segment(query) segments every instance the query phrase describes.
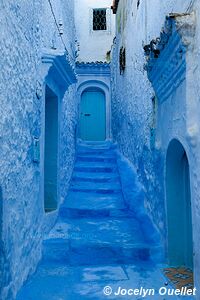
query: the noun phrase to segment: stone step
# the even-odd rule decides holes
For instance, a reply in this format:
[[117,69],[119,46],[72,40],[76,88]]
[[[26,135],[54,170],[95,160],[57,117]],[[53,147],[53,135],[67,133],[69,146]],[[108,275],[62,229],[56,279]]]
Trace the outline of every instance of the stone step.
[[100,150],[98,149],[103,150],[108,149],[110,150],[116,148],[112,143],[113,142],[97,141],[85,141],[82,143],[78,143],[78,149],[88,149],[93,150],[95,149]]
[[116,173],[118,172],[118,168],[116,163],[102,162],[78,162],[80,161],[76,162],[74,170],[76,172],[80,172],[101,173]]
[[124,264],[128,265],[129,264],[134,264],[140,261],[145,261],[150,260],[151,250],[149,246],[145,245],[139,245],[139,244],[127,249],[119,246],[107,247],[105,246],[99,247],[95,244],[92,248],[90,245],[85,245],[82,247],[76,247],[72,246],[69,253],[69,259],[68,263],[72,266],[99,265],[110,264],[115,265],[113,264],[119,265]]
[[91,218],[91,217],[96,219],[97,218],[111,217],[126,218],[131,218],[132,216],[127,209],[112,209],[112,210],[104,208],[105,209],[95,209],[97,210],[92,209],[80,208],[82,209],[77,208],[73,208],[61,207],[59,213],[59,217],[63,220],[67,221],[68,219],[79,218]]
[[[147,243],[142,230],[140,224],[137,219],[133,218],[127,220],[123,219],[115,218],[108,218],[100,219],[86,218],[88,219],[75,220],[71,221],[70,226],[69,232],[76,232],[79,234],[71,239],[70,246],[72,247],[78,245],[88,244],[91,246],[97,245],[100,247],[111,247],[115,246],[129,248],[133,246],[142,244]],[[87,234],[89,238],[85,238],[85,234]]]
[[92,162],[94,161],[86,162],[82,161],[78,161],[75,163],[75,167],[90,167],[97,168],[101,167],[106,168],[115,168],[117,167],[116,163],[102,162]]
[[70,191],[64,203],[60,208],[59,215],[64,219],[68,218],[81,217],[79,218],[88,217],[98,217],[98,216],[102,217],[114,215],[119,216],[126,216],[126,209],[123,197],[121,193],[109,195],[110,194],[87,193]]
[[[162,247],[158,245],[154,244],[149,244],[145,242],[140,243],[136,241],[128,245],[122,243],[124,242],[113,244],[115,243],[111,243],[103,244],[101,239],[98,243],[91,241],[92,235],[88,232],[83,233],[81,232],[71,232],[67,239],[62,238],[56,239],[50,239],[43,242],[42,264],[46,264],[51,265],[58,264],[68,266],[82,266],[86,265],[90,266],[97,265],[103,265],[107,264],[116,265],[126,264],[124,265],[135,264],[142,261],[156,261],[158,264],[164,260],[164,256],[162,254],[164,252]],[[77,239],[83,239],[81,241]]]
[[87,184],[91,182],[92,183],[118,183],[120,182],[120,178],[118,174],[100,173],[88,173],[90,172],[83,174],[85,173],[79,172],[74,172],[73,176],[72,177],[72,183],[75,183],[84,182]]
[[72,181],[73,180],[75,179],[77,182],[77,178],[82,178],[79,180],[83,181],[82,180],[94,181],[105,182],[121,182],[121,178],[120,178],[118,170],[117,169],[113,172],[106,172],[98,170],[98,172],[94,172],[93,170],[90,172],[88,171],[84,173],[83,169],[81,172],[74,170],[72,177]]
[[108,188],[104,187],[106,188],[101,187],[103,188],[97,187],[98,188],[93,187],[92,189],[92,187],[88,187],[83,185],[82,187],[74,186],[76,187],[71,187],[69,191],[74,192],[80,193],[79,192],[83,193],[87,193],[88,195],[92,193],[104,195],[110,195],[121,194],[121,188],[117,189],[118,188]]
[[[60,262],[72,265],[85,265],[106,264],[104,263],[113,264],[125,263],[127,264],[135,262],[139,260],[149,260],[151,253],[151,247],[155,246],[146,242],[143,233],[137,220],[133,218],[127,219],[123,219],[113,218],[109,219],[105,218],[96,220],[92,219],[73,220],[73,222],[67,230],[64,224],[62,236],[62,225],[57,224],[54,230],[53,239],[46,240],[44,243],[44,256],[46,260],[53,262]],[[56,240],[56,232],[58,237]]]
[[79,209],[77,208],[73,208],[61,207],[60,210],[59,215],[61,219],[67,221],[67,219],[78,218],[90,218],[88,217],[97,218],[111,217],[113,216],[121,218],[128,218],[128,214],[126,209],[111,209],[113,210],[107,209],[98,209],[96,210],[83,208]]
[[112,157],[102,156],[90,156],[78,155],[76,159],[77,162],[101,162],[105,163],[103,162],[110,163],[116,163],[116,157],[110,156]]
[[122,192],[121,185],[119,182],[114,184],[110,183],[104,183],[86,182],[88,183],[82,182],[72,182],[70,187],[69,191],[80,193],[87,193],[88,195],[88,197],[91,193],[96,194],[108,195],[121,194]]
[[117,244],[107,245],[90,244],[89,242],[84,244],[79,245],[79,243],[71,240],[68,242],[64,242],[62,238],[59,240],[53,240],[50,242],[46,242],[46,244],[43,248],[43,259],[42,263],[55,264],[55,263],[59,264],[75,266],[93,265],[116,264],[127,264],[125,265],[136,263],[139,261],[146,261],[150,259],[151,253],[151,249],[150,245],[144,244],[133,244],[129,247]]
[[65,201],[62,207],[82,209],[89,209],[93,210],[106,209],[112,210],[110,209],[124,209],[125,207],[124,200],[122,194],[112,195],[104,195],[93,193],[88,194],[80,192],[69,192]]
[[93,191],[96,193],[101,193],[106,194],[113,193],[117,193],[121,192],[121,185],[119,181],[117,183],[117,181],[113,183],[114,182],[88,182],[86,183],[82,181],[76,181],[72,180],[71,183],[70,190],[77,191],[88,192],[89,194],[92,190]]
[[69,242],[67,238],[64,239],[64,238],[60,236],[59,238],[51,238],[47,240],[43,241],[42,259],[42,263],[49,263],[47,264],[58,263],[65,264],[65,265],[69,264]]
[[93,173],[117,173],[118,169],[117,170],[117,166],[114,165],[102,166],[99,165],[99,166],[92,165],[92,164],[89,166],[84,165],[76,164],[74,170],[76,172],[84,172],[88,173],[86,172]]
[[110,150],[101,150],[103,149],[97,150],[92,149],[89,149],[85,150],[78,150],[77,153],[78,157],[79,155],[83,156],[81,155],[86,156],[99,156],[114,157],[116,156],[116,153],[114,151]]

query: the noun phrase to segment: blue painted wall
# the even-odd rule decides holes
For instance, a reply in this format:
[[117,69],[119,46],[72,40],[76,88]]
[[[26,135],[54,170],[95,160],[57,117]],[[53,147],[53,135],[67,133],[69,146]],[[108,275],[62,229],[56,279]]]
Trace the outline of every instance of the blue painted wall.
[[[45,81],[44,75],[41,70],[41,54],[44,48],[53,50],[64,51],[64,47],[59,35],[48,1],[24,1],[20,0],[16,2],[2,0],[1,5],[1,17],[3,21],[0,32],[1,44],[1,57],[0,62],[1,66],[0,79],[1,100],[0,113],[1,158],[0,163],[0,184],[3,196],[3,213],[2,217],[3,227],[0,243],[4,245],[3,257],[4,267],[1,278],[2,291],[0,299],[13,300],[17,291],[30,273],[34,272],[41,255],[41,243],[45,234],[50,228],[56,217],[56,213],[45,215],[41,187],[42,172],[40,164],[33,162],[33,137],[39,137],[41,147],[41,137],[43,129],[44,101],[45,92],[43,88]],[[62,100],[60,107],[60,146],[59,157],[60,179],[60,189],[61,201],[65,198],[71,173],[73,167],[75,148],[75,130],[77,122],[77,103],[75,95],[75,87],[69,87]],[[64,27],[64,33],[62,37],[68,49],[71,62],[74,66],[75,54],[75,46],[74,1],[52,0],[52,4],[57,20],[62,19]]]

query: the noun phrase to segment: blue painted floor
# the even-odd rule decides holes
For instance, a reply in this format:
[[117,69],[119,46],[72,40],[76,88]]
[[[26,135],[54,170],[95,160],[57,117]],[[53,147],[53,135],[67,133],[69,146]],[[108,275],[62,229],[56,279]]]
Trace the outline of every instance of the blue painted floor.
[[[43,246],[43,257],[35,273],[25,284],[17,296],[17,300],[48,300],[121,299],[144,299],[143,295],[137,296],[117,296],[113,294],[120,287],[126,289],[155,289],[155,296],[146,296],[146,299],[165,299],[169,297],[158,295],[158,291],[167,281],[162,272],[162,265],[152,259],[151,255],[152,251],[157,245],[150,243],[141,226],[142,219],[138,221],[125,205],[121,185],[120,176],[118,170],[115,149],[107,144],[79,145],[78,153],[70,188],[68,195],[59,212],[58,220],[46,239]],[[109,286],[114,290],[110,296],[104,295],[103,290],[105,286]],[[173,299],[180,299],[174,296],[168,298]]]

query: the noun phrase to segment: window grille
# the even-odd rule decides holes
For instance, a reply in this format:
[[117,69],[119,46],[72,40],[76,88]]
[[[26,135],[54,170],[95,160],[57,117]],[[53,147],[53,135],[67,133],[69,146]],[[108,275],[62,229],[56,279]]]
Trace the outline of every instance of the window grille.
[[93,9],[93,29],[94,31],[101,30],[107,30],[106,13],[106,9]]

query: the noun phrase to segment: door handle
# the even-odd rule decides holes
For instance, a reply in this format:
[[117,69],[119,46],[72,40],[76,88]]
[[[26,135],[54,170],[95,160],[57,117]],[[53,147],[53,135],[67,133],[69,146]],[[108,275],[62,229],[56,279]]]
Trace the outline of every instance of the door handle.
[[86,116],[91,116],[91,114],[83,114]]

